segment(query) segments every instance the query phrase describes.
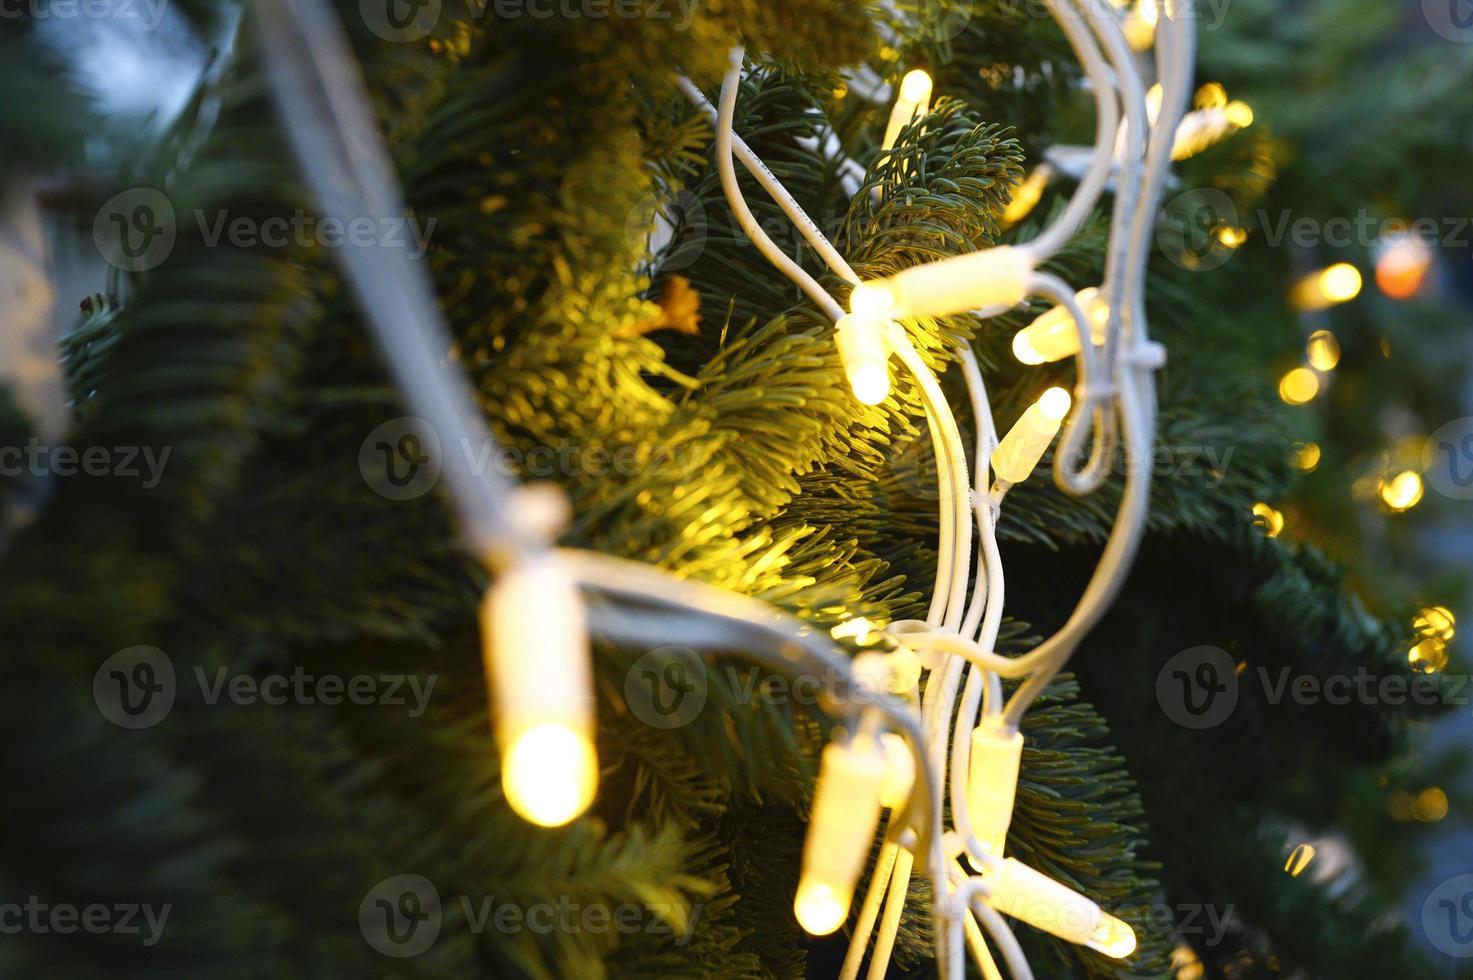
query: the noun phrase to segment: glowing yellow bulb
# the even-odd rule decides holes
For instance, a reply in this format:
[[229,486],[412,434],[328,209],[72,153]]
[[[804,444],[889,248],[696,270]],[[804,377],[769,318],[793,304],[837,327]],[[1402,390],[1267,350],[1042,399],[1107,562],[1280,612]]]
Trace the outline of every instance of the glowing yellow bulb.
[[1240,100],[1235,100],[1224,106],[1224,111],[1229,122],[1240,129],[1250,127],[1254,121],[1254,113],[1250,106]]
[[1409,666],[1422,673],[1437,673],[1447,665],[1449,659],[1445,641],[1436,637],[1430,637],[1420,641],[1411,648],[1408,655]]
[[1225,89],[1219,82],[1209,82],[1199,88],[1195,96],[1195,106],[1199,109],[1207,109],[1224,108],[1228,101]]
[[890,321],[852,313],[841,318],[836,327],[835,339],[841,362],[854,395],[861,403],[875,405],[883,402],[889,393],[891,384],[888,363],[889,351],[884,335],[884,327]]
[[1307,277],[1296,284],[1291,294],[1291,301],[1298,309],[1311,311],[1323,309],[1355,298],[1361,292],[1362,280],[1360,272],[1353,266],[1347,263],[1338,263]]
[[1060,422],[1067,416],[1072,404],[1071,396],[1065,389],[1055,386],[1048,389],[1040,396],[1038,403],[1041,413],[1046,420],[1056,423]]
[[1316,850],[1311,844],[1303,843],[1294,848],[1286,862],[1284,870],[1292,877],[1297,877],[1306,869],[1316,856]]
[[516,812],[532,823],[549,827],[561,826],[582,813],[592,801],[597,787],[597,761],[593,745],[579,733],[564,725],[549,723],[534,727],[517,738],[505,755],[503,762],[502,781],[507,800]]
[[1281,513],[1266,503],[1260,502],[1253,505],[1252,512],[1255,518],[1254,523],[1263,529],[1267,537],[1275,538],[1282,532],[1284,525],[1284,517]]
[[1285,374],[1279,382],[1279,393],[1282,400],[1291,405],[1302,405],[1312,401],[1320,392],[1320,381],[1318,375],[1311,369],[1303,367],[1296,367]]
[[902,79],[900,87],[900,98],[911,103],[919,103],[929,100],[932,91],[933,83],[931,77],[927,72],[921,69],[914,69],[906,73]]
[[1316,369],[1322,372],[1327,372],[1335,368],[1339,362],[1341,353],[1337,338],[1328,330],[1317,330],[1310,336],[1307,346],[1307,356],[1310,364]]
[[1441,788],[1431,787],[1418,794],[1413,805],[1413,814],[1417,820],[1424,822],[1437,822],[1446,817],[1449,811],[1449,802],[1446,794]]
[[1016,189],[1002,216],[1003,227],[1011,226],[1024,219],[1039,202],[1054,173],[1053,168],[1047,164],[1039,164]]
[[1159,82],[1152,85],[1145,95],[1145,102],[1148,120],[1153,126],[1158,119],[1164,96],[1163,86]]
[[794,913],[799,924],[807,933],[817,936],[829,935],[841,927],[847,917],[848,904],[836,890],[825,883],[806,880],[799,885],[794,904]]
[[1230,249],[1235,249],[1247,242],[1248,234],[1246,229],[1227,224],[1223,224],[1218,226],[1214,234],[1219,243]]
[[1413,620],[1413,626],[1419,636],[1436,638],[1445,641],[1450,641],[1454,638],[1456,622],[1454,614],[1445,606],[1433,606],[1422,609]]
[[894,297],[890,289],[881,284],[873,282],[861,282],[855,286],[851,293],[850,306],[852,313],[869,318],[881,318],[889,315],[894,306]]
[[1296,444],[1294,460],[1296,466],[1304,472],[1312,472],[1318,467],[1322,453],[1321,448],[1314,442]]
[[1346,302],[1356,297],[1362,289],[1362,278],[1360,272],[1353,266],[1347,263],[1337,263],[1324,270],[1321,275],[1321,284],[1326,298],[1335,303]]
[[[1074,355],[1080,351],[1079,331],[1068,308],[1061,304],[1045,312],[1015,335],[1012,346],[1015,357],[1022,363],[1032,365],[1055,361]],[[1087,318],[1087,326],[1092,342],[1098,344],[1104,342],[1109,316],[1109,305],[1096,286],[1078,291],[1075,298]]]
[[1127,957],[1135,951],[1137,943],[1136,937],[1131,927],[1123,921],[1107,913],[1102,912],[1099,924],[1085,945],[1110,957],[1120,959]]
[[1420,502],[1424,493],[1423,481],[1418,473],[1408,470],[1399,473],[1391,479],[1382,481],[1380,488],[1380,494],[1383,502],[1392,510],[1398,512],[1410,509]]

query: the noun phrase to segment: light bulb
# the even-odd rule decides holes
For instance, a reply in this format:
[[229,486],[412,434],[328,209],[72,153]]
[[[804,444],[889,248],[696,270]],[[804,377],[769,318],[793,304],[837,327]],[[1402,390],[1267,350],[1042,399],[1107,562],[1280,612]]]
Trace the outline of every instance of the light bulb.
[[994,307],[1009,308],[1023,301],[1033,269],[1032,259],[1023,250],[1009,246],[997,246],[980,251],[963,254],[917,266],[885,278],[858,285],[851,294],[850,308],[855,312],[893,317],[910,316],[936,316]]
[[1333,370],[1339,362],[1341,353],[1337,338],[1330,330],[1317,330],[1309,338],[1307,344],[1307,358],[1312,367],[1321,372],[1327,372]]
[[1281,379],[1279,385],[1279,393],[1282,400],[1291,405],[1303,405],[1313,400],[1319,393],[1321,388],[1319,377],[1313,370],[1305,367],[1296,367],[1287,372]]
[[1301,310],[1310,311],[1323,309],[1353,299],[1360,293],[1362,286],[1361,274],[1354,266],[1347,263],[1338,263],[1305,277],[1295,286],[1291,294],[1291,303]]
[[1383,501],[1390,510],[1397,512],[1402,512],[1410,509],[1420,502],[1424,494],[1424,484],[1419,474],[1410,470],[1401,472],[1389,480],[1382,480],[1380,486],[1380,494]]
[[1083,945],[1115,958],[1122,958],[1134,951],[1136,944],[1134,933],[1129,925],[1104,911],[1097,904],[1058,882],[1012,858],[1006,858],[990,866],[985,873],[989,892],[986,900],[993,907],[1003,913],[1072,943]]
[[883,402],[890,392],[891,384],[888,363],[889,352],[883,327],[889,323],[872,316],[851,313],[841,318],[836,327],[836,342],[845,373],[855,397],[864,404],[873,405]]
[[838,929],[846,919],[856,885],[872,845],[881,812],[880,791],[886,777],[885,755],[874,739],[858,735],[847,744],[831,743],[824,748],[803,854],[802,869],[794,903],[794,913],[800,925],[812,935],[826,935]]
[[[1015,335],[1012,346],[1014,354],[1021,363],[1033,365],[1056,361],[1077,354],[1080,349],[1079,336],[1070,310],[1061,304],[1042,314]],[[1109,317],[1109,305],[1096,286],[1078,291],[1075,298],[1085,314],[1092,342],[1097,345],[1103,342]]]
[[901,130],[928,110],[932,89],[932,79],[924,70],[914,69],[903,76],[895,104],[893,105],[882,144],[882,149],[892,148]]
[[1085,945],[1112,958],[1122,959],[1134,952],[1137,942],[1134,932],[1128,924],[1108,913],[1102,911],[1100,924]]
[[1039,399],[1027,408],[1017,422],[1001,440],[993,454],[992,464],[998,480],[1009,485],[1020,483],[1030,475],[1057,433],[1072,404],[1069,393],[1062,388],[1054,387],[1044,392]]
[[1452,611],[1444,606],[1431,606],[1421,610],[1413,620],[1413,627],[1419,636],[1432,637],[1449,642],[1455,637],[1456,619]]
[[549,827],[562,826],[585,810],[595,795],[598,775],[595,748],[583,733],[563,724],[549,723],[532,728],[521,734],[506,752],[503,762],[503,784],[509,802],[516,811],[532,823]]
[[1003,227],[1009,227],[1024,219],[1038,203],[1055,172],[1053,167],[1045,162],[1034,169],[1016,189],[1002,216]]
[[973,731],[968,774],[968,814],[974,836],[993,856],[1002,857],[1014,807],[1024,739],[1021,732],[990,715]]
[[572,575],[553,555],[531,558],[502,574],[488,591],[482,605],[483,650],[494,713],[494,728],[502,756],[502,785],[508,802],[521,817],[541,826],[562,826],[583,812],[595,796],[598,778],[590,661],[585,606]]

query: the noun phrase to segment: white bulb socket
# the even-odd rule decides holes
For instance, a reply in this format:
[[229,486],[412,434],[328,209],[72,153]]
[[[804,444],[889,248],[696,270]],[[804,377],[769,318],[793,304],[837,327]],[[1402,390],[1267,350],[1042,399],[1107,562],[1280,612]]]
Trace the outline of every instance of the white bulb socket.
[[1002,858],[1015,803],[1024,739],[1021,732],[997,718],[990,716],[973,730],[968,765],[968,814],[973,835],[991,855]]
[[851,309],[856,313],[885,318],[916,316],[936,316],[990,308],[1010,309],[1025,298],[1034,263],[1027,251],[1011,246],[998,246],[940,260],[911,268],[891,276],[857,285],[851,295]]

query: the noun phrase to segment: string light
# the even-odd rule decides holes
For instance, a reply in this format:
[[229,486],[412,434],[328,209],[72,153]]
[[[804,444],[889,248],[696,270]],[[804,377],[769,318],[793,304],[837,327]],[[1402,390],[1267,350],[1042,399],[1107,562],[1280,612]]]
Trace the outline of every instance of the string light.
[[999,911],[1069,942],[1086,946],[1113,958],[1124,958],[1134,951],[1137,939],[1128,924],[1106,912],[1090,900],[1013,858],[1006,858],[990,866],[984,876],[989,890],[988,902]]
[[1390,479],[1381,481],[1379,487],[1380,496],[1385,505],[1394,512],[1402,512],[1410,509],[1420,502],[1424,494],[1424,486],[1420,475],[1413,471],[1407,470],[1399,473]]
[[598,778],[587,627],[581,596],[569,571],[551,556],[543,556],[508,570],[490,587],[482,604],[483,649],[495,713],[494,727],[502,755],[502,783],[508,802],[517,813],[534,824],[551,827],[567,823],[583,812],[595,796]]
[[864,868],[880,815],[882,786],[886,777],[885,756],[868,736],[857,736],[847,744],[829,742],[822,755],[794,905],[796,920],[810,934],[820,936],[835,932],[847,918],[855,886]]
[[1284,869],[1291,877],[1298,877],[1310,864],[1316,856],[1316,849],[1308,843],[1301,843],[1295,847],[1288,857]]
[[1424,608],[1414,617],[1413,626],[1419,636],[1435,638],[1444,641],[1450,641],[1455,637],[1456,619],[1451,610],[1441,605]]
[[1278,389],[1281,399],[1288,404],[1296,406],[1306,404],[1314,399],[1320,393],[1321,383],[1319,377],[1313,370],[1305,367],[1297,367],[1292,369],[1281,378]]
[[1299,469],[1307,473],[1313,472],[1319,465],[1322,454],[1321,446],[1314,442],[1295,443],[1294,462]]
[[887,150],[894,146],[899,134],[904,127],[923,115],[928,111],[933,85],[931,77],[924,70],[915,69],[906,73],[900,84],[897,98],[891,110],[881,148]]
[[1149,50],[1154,43],[1158,14],[1156,0],[1139,0],[1125,17],[1122,24],[1126,40],[1133,51],[1142,52]]
[[861,283],[851,293],[851,312],[879,318],[935,316],[981,309],[1011,308],[1025,299],[1029,279],[1033,271],[1032,259],[1024,250],[1010,246],[999,246],[960,255],[913,267],[885,278]]
[[1321,372],[1329,372],[1338,365],[1341,353],[1337,339],[1333,333],[1328,330],[1317,330],[1309,338],[1307,344],[1307,358],[1311,366]]
[[1022,733],[995,716],[990,716],[972,732],[968,780],[968,805],[973,834],[989,853],[997,857],[1003,857],[1007,833],[1011,824],[1024,742]]
[[871,315],[852,313],[842,317],[836,327],[835,340],[847,379],[856,398],[867,406],[882,403],[890,393],[891,383],[888,364],[889,354],[884,327],[890,322]]
[[1353,266],[1347,263],[1338,263],[1303,278],[1292,290],[1290,299],[1293,305],[1302,311],[1316,311],[1349,301],[1359,295],[1362,287],[1361,273]]
[[1005,209],[1001,220],[1003,227],[1010,227],[1023,220],[1036,207],[1056,172],[1049,163],[1041,163],[1031,171],[1021,184],[1016,188],[1011,199]]
[[1379,245],[1375,268],[1376,282],[1381,291],[1390,298],[1398,300],[1410,299],[1418,294],[1426,283],[1433,261],[1432,250],[1422,238],[1403,232],[1388,237]]
[[1254,503],[1252,510],[1255,524],[1264,530],[1266,538],[1277,538],[1282,531],[1285,523],[1283,514],[1265,502]]
[[[1061,304],[1041,315],[1015,335],[1012,346],[1013,353],[1022,364],[1034,365],[1056,361],[1078,354],[1080,347],[1078,331],[1069,310]],[[1097,287],[1089,287],[1076,293],[1076,301],[1088,317],[1092,343],[1098,345],[1103,343],[1109,316],[1109,304]]]
[[993,455],[992,464],[1000,485],[1007,486],[1023,482],[1033,471],[1057,433],[1071,406],[1072,399],[1067,391],[1058,387],[1050,387],[1027,409],[998,445]]
[[1446,667],[1449,659],[1445,641],[1437,637],[1427,637],[1414,644],[1408,652],[1408,665],[1421,673],[1437,673]]

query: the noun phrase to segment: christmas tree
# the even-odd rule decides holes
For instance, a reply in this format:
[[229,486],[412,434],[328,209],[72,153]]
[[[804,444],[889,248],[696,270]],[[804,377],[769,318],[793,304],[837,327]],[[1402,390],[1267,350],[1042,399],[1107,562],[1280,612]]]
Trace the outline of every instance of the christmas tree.
[[[28,924],[0,946],[6,975],[833,976],[861,961],[873,975],[948,975],[937,959],[941,840],[899,831],[956,774],[915,772],[878,832],[861,821],[863,873],[832,937],[801,928],[806,838],[863,793],[825,805],[832,747],[868,738],[856,676],[905,699],[911,662],[939,713],[1018,706],[1022,761],[991,859],[1004,855],[1077,896],[1091,932],[1118,918],[1135,937],[1128,954],[995,889],[966,925],[983,975],[1020,975],[989,909],[1038,977],[1402,977],[1440,970],[1405,925],[1389,921],[1398,869],[1340,888],[1295,844],[1339,823],[1371,864],[1388,824],[1350,806],[1408,751],[1408,732],[1449,700],[1445,675],[1414,670],[1409,602],[1324,515],[1349,506],[1349,488],[1296,484],[1309,441],[1331,462],[1366,426],[1310,433],[1279,378],[1303,344],[1291,298],[1300,275],[1247,216],[1274,196],[1328,214],[1333,197],[1281,156],[1285,140],[1315,145],[1318,115],[1292,113],[1293,95],[1345,76],[1352,38],[1303,42],[1260,2],[1205,31],[1206,11],[958,0],[876,6],[831,2],[362,3],[191,4],[180,15],[219,43],[187,104],[165,127],[120,134],[61,73],[36,11],[0,37],[7,254],[26,256],[42,204],[106,250],[114,271],[79,316],[16,260],[6,324],[19,352],[6,378],[3,445],[30,453],[5,473],[6,773],[14,791],[0,877]],[[853,282],[889,283],[952,256],[1013,255],[1059,226],[1096,160],[1104,192],[1038,270],[1070,288],[989,309],[896,310],[897,333],[868,337]],[[1147,109],[1173,167],[1159,234],[1147,215],[1143,302],[1165,366],[1139,334],[1081,344],[1102,300],[1072,291],[1127,278],[1117,247]],[[1035,677],[980,667],[944,688],[938,607],[979,618],[974,664],[1028,656],[1068,624],[1149,476],[1143,541],[1103,618]],[[1064,430],[1120,444],[1096,456],[1048,452],[1031,479],[1004,477],[1021,426],[1052,418],[1054,387],[1086,405]],[[1074,53],[1088,15],[1108,20],[1147,83],[1120,96],[1126,118],[1096,127],[1105,88]],[[508,731],[552,702],[595,725],[589,754],[535,756],[513,775]],[[1431,696],[1299,704],[1274,687],[1279,677],[1390,680]],[[854,272],[849,279],[719,138],[719,112]],[[405,372],[417,297],[413,268],[446,332],[431,384]],[[1426,192],[1354,134],[1343,151],[1402,214]],[[467,394],[490,438],[470,443],[424,420],[426,400]],[[1064,356],[1026,356],[1052,316],[1077,331]],[[554,537],[584,590],[521,556]],[[1112,357],[1156,386],[1135,408],[1110,384]],[[1198,30],[1201,70],[1150,51]],[[541,759],[589,768],[565,801],[535,795],[569,774]],[[856,372],[872,339],[888,374],[868,393]],[[954,488],[989,453],[1001,484]],[[590,658],[561,659],[561,640],[592,634]],[[98,138],[128,151],[98,164],[85,148]],[[1147,414],[1156,438],[1132,451],[1131,428]],[[1275,113],[1277,136],[1227,92]],[[1390,84],[1364,96],[1380,104],[1413,97]],[[954,439],[936,428],[939,405],[956,408]],[[802,658],[815,642],[838,648],[836,663]],[[487,654],[514,636],[515,666]],[[909,756],[879,748],[888,778]],[[1416,98],[1456,105],[1454,84]],[[484,491],[508,511],[462,506]],[[1324,19],[1365,4],[1314,4]]]

